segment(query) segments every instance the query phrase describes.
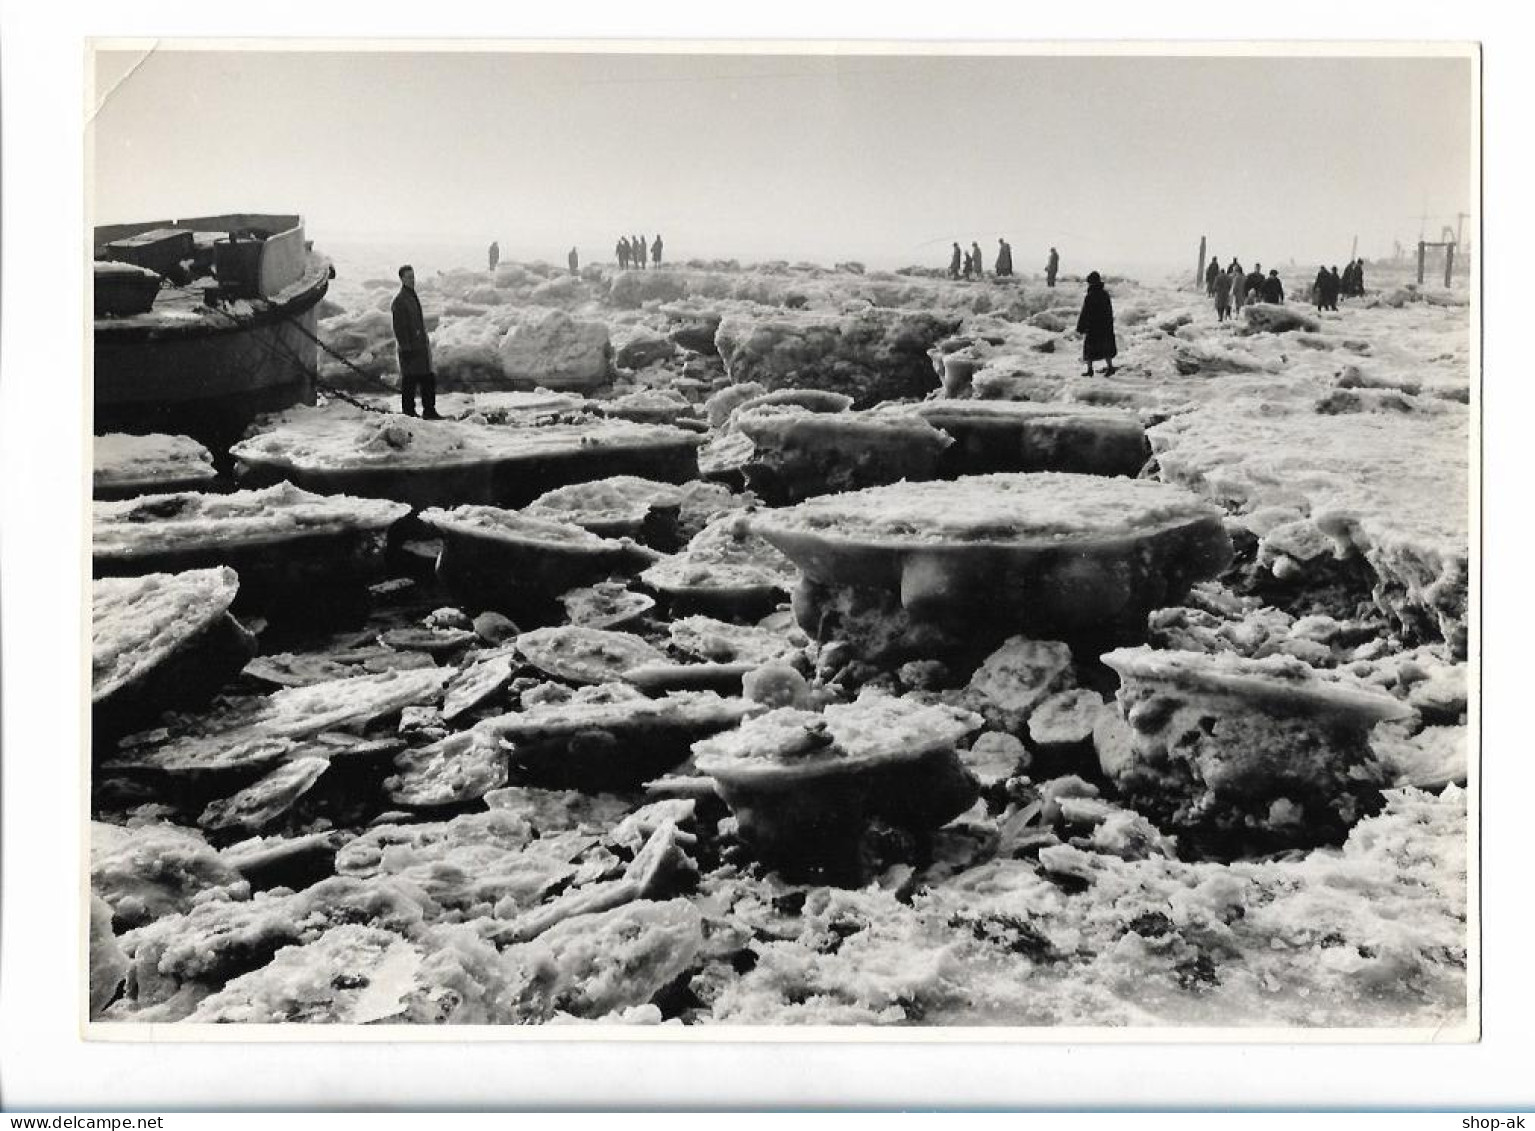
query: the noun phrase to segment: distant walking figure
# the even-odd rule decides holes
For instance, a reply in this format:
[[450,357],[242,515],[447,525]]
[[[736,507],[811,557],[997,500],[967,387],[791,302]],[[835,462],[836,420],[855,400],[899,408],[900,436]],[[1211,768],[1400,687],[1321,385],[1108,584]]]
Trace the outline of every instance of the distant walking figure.
[[950,277],[956,279],[960,277],[962,252],[957,242],[952,244],[952,250],[949,268]]
[[1239,261],[1233,259],[1229,272],[1231,279],[1231,287],[1234,312],[1239,313],[1247,299],[1247,277]]
[[1262,283],[1261,290],[1263,301],[1267,303],[1278,304],[1283,304],[1285,300],[1283,285],[1278,275],[1277,269],[1273,269]]
[[1117,354],[1112,303],[1098,272],[1093,270],[1087,277],[1087,287],[1077,325],[1077,332],[1083,336],[1083,359],[1086,364],[1085,376],[1093,376],[1093,363],[1101,359],[1106,363],[1103,375],[1110,376],[1115,372],[1112,361]]
[[962,277],[967,280],[971,278],[974,271],[974,260],[972,255],[968,251],[964,253],[962,273]]
[[1059,264],[1059,256],[1056,248],[1051,246],[1046,268],[1046,277],[1047,287],[1053,288],[1056,284]]
[[493,241],[490,245],[488,251],[489,270],[494,271],[499,263],[500,253],[498,242]]
[[1330,292],[1332,299],[1332,308],[1335,312],[1338,309],[1337,304],[1338,299],[1342,292],[1342,281],[1338,269],[1335,264],[1330,270]]
[[643,236],[636,235],[633,239],[631,245],[633,258],[636,266],[642,271],[646,268],[648,256],[648,247]]
[[983,257],[978,245],[978,243],[972,242],[971,249],[975,275],[978,278],[983,278],[985,273]]
[[402,286],[392,301],[391,310],[401,381],[402,412],[408,416],[416,416],[416,395],[419,388],[422,407],[422,418],[430,420],[441,419],[435,408],[435,376],[432,364],[431,342],[425,327],[422,309],[416,292],[414,271],[410,265],[403,265],[397,270]]
[[998,242],[999,247],[997,255],[995,272],[998,277],[1011,276],[1013,272],[1011,250],[1010,246],[1004,238],[999,237]]
[[1262,292],[1265,281],[1261,268],[1261,263],[1255,263],[1254,270],[1247,275],[1245,291],[1247,302],[1254,303],[1264,301]]
[[654,266],[659,266],[662,261],[663,244],[661,235],[658,233],[654,238],[651,247],[651,258]]
[[621,237],[618,242],[615,250],[618,263],[621,269],[626,269],[629,267],[631,255],[630,250],[630,246],[627,238]]
[[579,275],[579,259],[577,249],[573,246],[569,252],[567,258],[568,267],[571,275]]
[[1212,255],[1205,272],[1205,280],[1208,296],[1214,296],[1215,282],[1220,270],[1217,256]]
[[1214,295],[1215,305],[1218,321],[1224,321],[1231,317],[1232,309],[1231,294],[1233,282],[1233,278],[1231,274],[1223,270],[1217,274],[1214,284]]
[[1357,297],[1365,295],[1364,269],[1364,260],[1361,258],[1355,261],[1353,282],[1354,286],[1354,293]]

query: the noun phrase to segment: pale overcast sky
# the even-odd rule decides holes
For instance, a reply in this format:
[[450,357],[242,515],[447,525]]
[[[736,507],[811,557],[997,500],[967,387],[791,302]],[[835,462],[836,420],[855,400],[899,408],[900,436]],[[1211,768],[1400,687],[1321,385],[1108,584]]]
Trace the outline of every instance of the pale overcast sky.
[[227,210],[301,211],[315,240],[499,240],[508,255],[561,259],[572,243],[588,258],[607,258],[619,234],[664,232],[670,255],[944,263],[950,240],[979,241],[990,259],[998,234],[1009,237],[1021,270],[1035,270],[1055,243],[1072,269],[1191,264],[1202,233],[1222,258],[1342,262],[1357,234],[1362,255],[1382,255],[1417,239],[1425,211],[1430,239],[1471,205],[1471,58],[857,57],[176,51],[99,53],[95,154],[96,220],[108,222]]

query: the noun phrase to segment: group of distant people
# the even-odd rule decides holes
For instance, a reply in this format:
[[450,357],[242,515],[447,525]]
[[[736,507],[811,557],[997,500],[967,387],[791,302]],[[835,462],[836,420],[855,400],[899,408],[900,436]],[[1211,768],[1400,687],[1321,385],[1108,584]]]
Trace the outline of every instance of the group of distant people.
[[[1246,272],[1235,257],[1227,267],[1222,268],[1217,257],[1212,256],[1205,272],[1206,294],[1214,300],[1218,321],[1224,321],[1248,303],[1261,302],[1282,305],[1285,301],[1285,291],[1277,270],[1272,268],[1265,276],[1260,264],[1256,264],[1252,272]],[[1360,296],[1364,294],[1364,260],[1351,261],[1341,274],[1336,266],[1320,268],[1312,287],[1311,297],[1318,310],[1337,310],[1339,296]]]
[[[949,267],[949,277],[954,278],[979,278],[984,276],[984,264],[981,252],[977,243],[972,242],[969,250],[963,250],[956,241],[952,246],[952,250]],[[998,275],[1002,274],[1001,254],[999,251]],[[1007,247],[1005,241],[999,240],[1003,248]],[[1008,252],[1010,258],[1010,248]]]
[[615,247],[615,254],[619,268],[645,270],[647,265],[647,257],[652,266],[659,267],[662,262],[663,250],[662,236],[658,233],[648,244],[644,236],[620,237]]
[[[949,276],[954,279],[985,278],[985,263],[978,243],[973,242],[967,252],[955,241],[952,245],[949,267]],[[1009,277],[1014,275],[1012,247],[1005,238],[999,237],[993,275],[997,277]],[[1054,287],[1059,265],[1059,257],[1056,249],[1052,246],[1046,268],[1047,286]]]
[[1364,263],[1362,258],[1349,263],[1341,273],[1335,264],[1332,268],[1320,267],[1313,285],[1312,298],[1318,310],[1338,311],[1337,303],[1340,296],[1358,297],[1364,295]]
[[[392,306],[402,374],[402,411],[414,416],[416,393],[421,393],[425,417],[437,419],[430,348],[410,266],[400,268],[402,287]],[[1265,275],[1259,263],[1249,273],[1235,257],[1224,269],[1213,254],[1204,273],[1207,295],[1214,300],[1218,319],[1223,322],[1251,302],[1284,304],[1285,290],[1276,268]],[[1112,302],[1098,271],[1091,271],[1086,278],[1087,289],[1075,329],[1083,338],[1084,376],[1092,376],[1095,362],[1104,361],[1104,376],[1112,376],[1117,349]],[[1364,295],[1364,261],[1357,258],[1340,273],[1337,267],[1319,269],[1311,294],[1319,310],[1337,310],[1338,297]],[[644,236],[620,237],[615,250],[620,268],[645,269],[647,258],[654,267],[662,263],[663,239],[658,233],[648,244]],[[968,252],[954,242],[949,269],[950,278],[983,278],[986,271],[979,245],[973,241]],[[994,273],[1001,278],[1013,275],[1012,250],[1005,238],[999,238]],[[1060,262],[1057,248],[1051,247],[1045,270],[1047,286],[1055,287]],[[571,247],[567,260],[572,275],[580,269],[577,248]],[[499,245],[493,241],[489,249],[489,264],[493,271],[499,261]]]
[[1320,267],[1313,285],[1312,298],[1318,310],[1338,311],[1337,303],[1340,296],[1358,297],[1364,295],[1364,263],[1361,258],[1351,262],[1340,272],[1336,265],[1330,268]]
[[1267,275],[1263,274],[1261,263],[1256,263],[1251,272],[1246,272],[1235,256],[1227,267],[1222,268],[1217,257],[1212,256],[1205,272],[1206,294],[1214,300],[1218,321],[1225,321],[1249,303],[1263,302],[1281,305],[1285,302],[1285,291],[1277,270],[1272,268]]
[[[580,253],[574,248],[565,253],[565,263],[572,275],[580,275]],[[495,270],[500,261],[500,242],[495,239],[490,240],[490,249],[485,256],[490,262],[490,269]],[[662,262],[662,238],[655,236],[655,262]]]

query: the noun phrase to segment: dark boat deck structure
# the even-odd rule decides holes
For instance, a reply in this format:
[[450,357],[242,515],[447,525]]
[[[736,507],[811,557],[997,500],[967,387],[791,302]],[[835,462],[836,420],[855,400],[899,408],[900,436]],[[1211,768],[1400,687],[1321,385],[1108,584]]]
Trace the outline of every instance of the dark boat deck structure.
[[[99,317],[94,322],[94,432],[188,434],[218,452],[237,439],[256,415],[300,403],[314,403],[314,376],[317,362],[316,307],[327,291],[333,268],[306,242],[301,218],[295,215],[234,214],[96,228],[97,258],[114,258],[113,244],[132,246],[134,237],[161,230],[192,232],[197,263],[214,263],[212,271],[180,287],[166,280],[148,313]],[[239,234],[246,268],[238,280],[221,268],[216,252],[231,250],[231,234]]]

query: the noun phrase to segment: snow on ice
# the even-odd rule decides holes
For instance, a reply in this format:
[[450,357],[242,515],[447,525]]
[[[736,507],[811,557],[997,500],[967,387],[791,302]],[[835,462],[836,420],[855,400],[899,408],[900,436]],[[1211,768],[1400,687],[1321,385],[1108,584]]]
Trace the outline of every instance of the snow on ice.
[[1073,294],[1028,278],[951,281],[936,271],[699,262],[645,272],[508,263],[421,279],[447,421],[394,414],[390,280],[338,281],[318,329],[356,369],[326,359],[320,379],[354,394],[264,419],[231,451],[242,491],[214,494],[213,454],[180,437],[97,437],[97,492],[95,519],[90,1009],[116,1022],[1400,1027],[1448,1024],[1466,1013],[1468,831],[1470,319],[1465,294],[1371,275],[1384,289],[1333,312],[1258,304],[1224,324],[1197,290],[1112,278],[1120,352],[1113,377],[1080,375]]

